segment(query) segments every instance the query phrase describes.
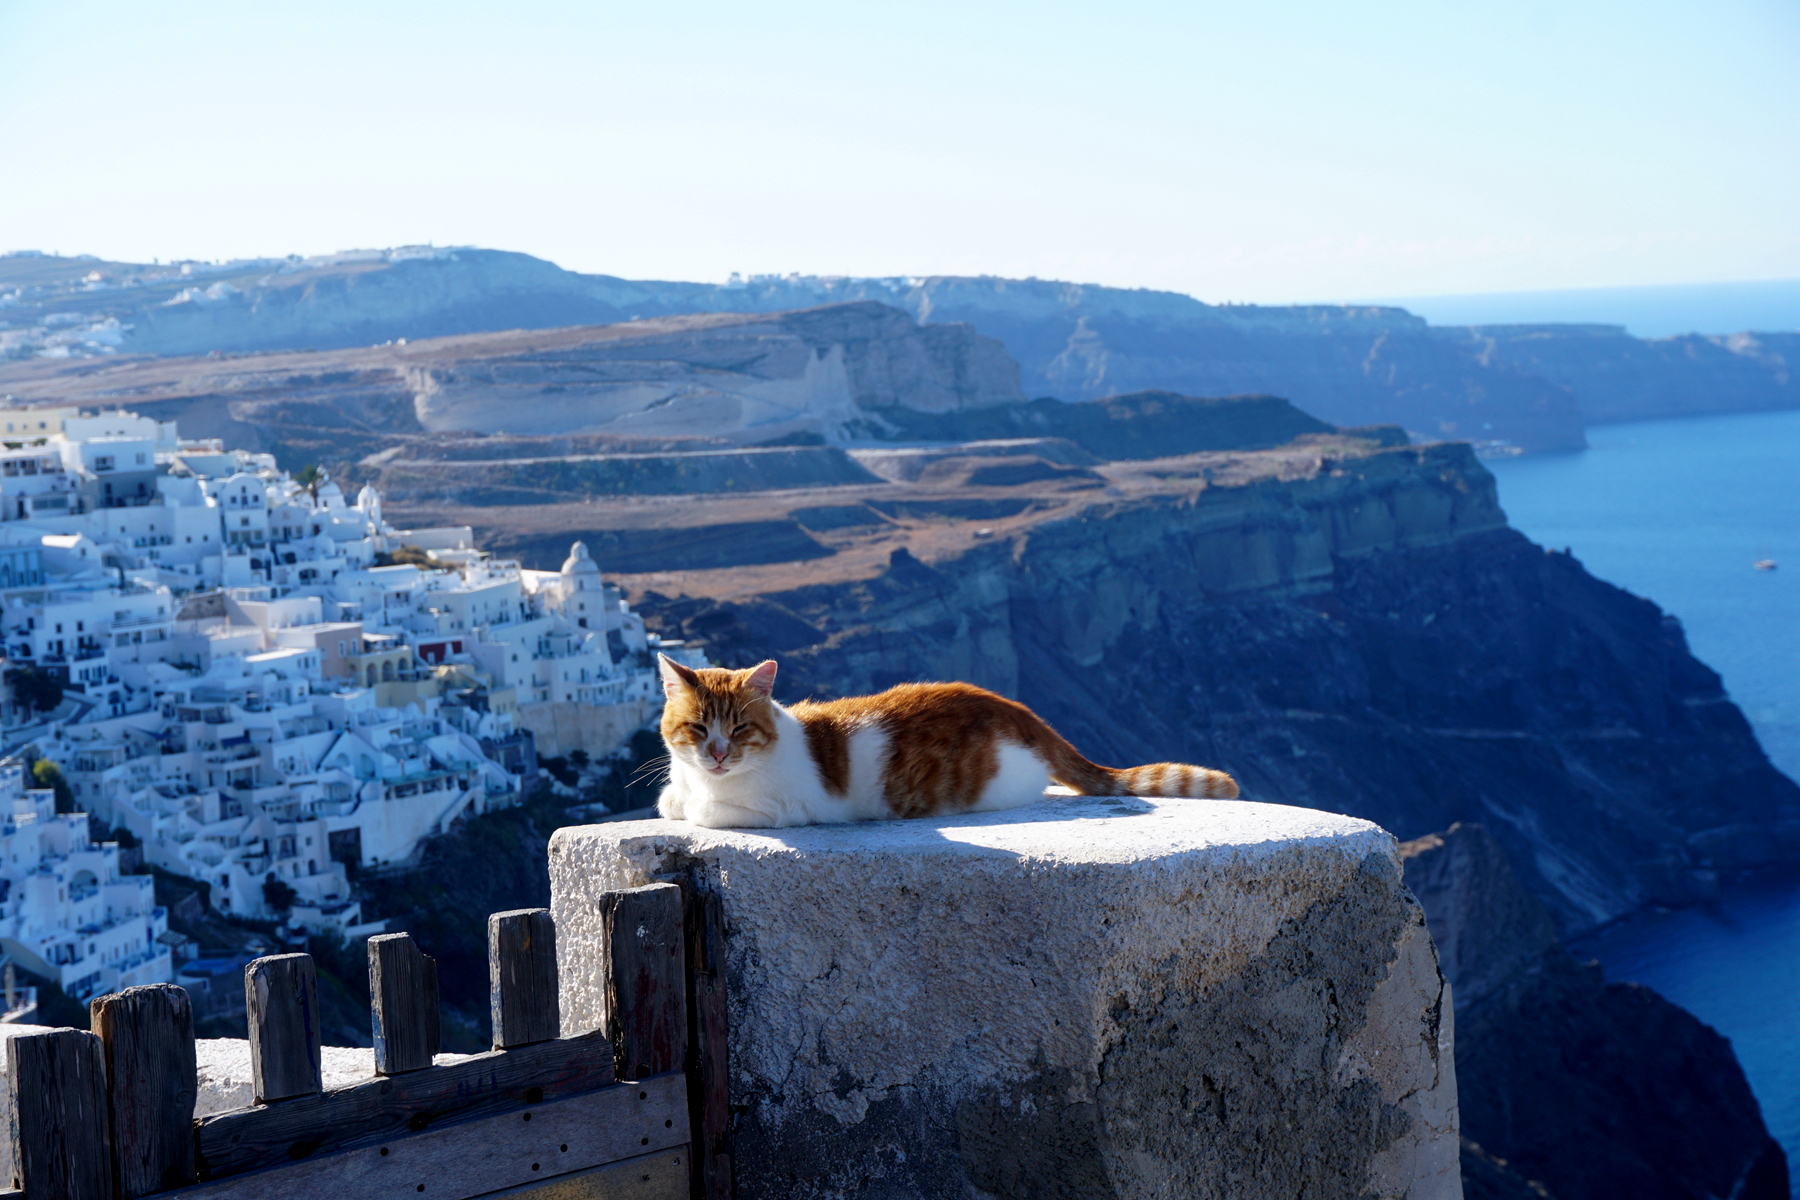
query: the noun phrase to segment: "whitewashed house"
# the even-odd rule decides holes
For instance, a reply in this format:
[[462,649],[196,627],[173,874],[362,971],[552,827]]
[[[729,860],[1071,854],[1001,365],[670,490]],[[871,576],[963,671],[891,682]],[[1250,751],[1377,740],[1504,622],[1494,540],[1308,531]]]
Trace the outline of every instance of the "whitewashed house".
[[167,929],[167,913],[154,904],[152,876],[119,874],[117,844],[90,842],[88,817],[83,813],[57,815],[51,790],[30,788],[25,765],[19,758],[0,761],[0,949],[26,969],[52,980],[76,1000],[137,985],[171,980],[174,973],[169,948],[157,940]]
[[[552,730],[561,754],[576,746],[601,759],[652,717],[660,698],[652,651],[664,648],[694,666],[706,665],[697,649],[659,642],[578,542],[558,572],[530,571],[475,550],[469,528],[397,529],[384,520],[380,495],[364,486],[352,504],[326,475],[302,485],[277,468],[274,458],[180,439],[173,425],[119,412],[87,416],[58,409],[0,454],[0,670],[27,667],[64,681],[64,702],[47,715],[0,695],[0,738],[12,750],[28,745],[61,764],[80,805],[140,838],[150,863],[206,883],[219,910],[264,919],[285,910],[300,926],[348,932],[366,928],[349,886],[349,868],[410,861],[423,841],[465,817],[519,802],[536,766],[537,731]],[[378,565],[403,546],[428,552],[427,566]]]

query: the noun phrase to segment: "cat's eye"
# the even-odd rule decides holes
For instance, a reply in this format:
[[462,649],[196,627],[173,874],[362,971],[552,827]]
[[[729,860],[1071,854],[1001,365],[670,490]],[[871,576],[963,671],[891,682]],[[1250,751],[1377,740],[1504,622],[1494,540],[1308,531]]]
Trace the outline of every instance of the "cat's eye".
[[738,737],[748,730],[750,726],[741,723],[735,726],[732,731],[732,737]]
[[703,726],[698,724],[691,723],[686,727],[693,735],[699,738],[706,738],[708,730]]

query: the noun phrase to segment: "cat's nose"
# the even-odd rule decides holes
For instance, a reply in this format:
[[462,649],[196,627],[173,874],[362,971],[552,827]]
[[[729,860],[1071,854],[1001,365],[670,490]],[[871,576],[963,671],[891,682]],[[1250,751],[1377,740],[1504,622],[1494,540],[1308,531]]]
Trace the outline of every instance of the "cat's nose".
[[722,764],[729,754],[729,744],[714,742],[709,742],[707,748],[708,752],[715,761]]

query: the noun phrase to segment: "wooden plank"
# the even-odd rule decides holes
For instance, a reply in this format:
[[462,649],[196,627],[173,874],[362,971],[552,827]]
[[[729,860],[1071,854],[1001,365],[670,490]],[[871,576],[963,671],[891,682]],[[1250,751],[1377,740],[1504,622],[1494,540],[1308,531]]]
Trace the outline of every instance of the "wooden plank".
[[491,914],[488,927],[493,1045],[497,1049],[523,1046],[560,1037],[560,1024],[555,926],[549,909],[537,908]]
[[192,1124],[197,1095],[195,1041],[190,999],[185,989],[167,983],[136,987],[95,999],[90,1006],[91,1031],[100,1038],[108,1087],[112,1168],[119,1197],[128,1200],[191,1183],[195,1180]]
[[641,1078],[683,1068],[687,1046],[686,971],[681,888],[671,883],[659,883],[603,894],[600,899],[606,965],[607,1029],[615,1047],[615,1070],[622,1079]]
[[367,942],[368,952],[375,1068],[378,1075],[394,1075],[430,1067],[439,1047],[439,994],[435,959],[421,953],[409,934],[401,933],[373,936]]
[[315,970],[310,954],[285,954],[255,959],[245,967],[246,1006],[255,1100],[259,1103],[318,1093],[322,1087],[319,1016]]
[[327,1154],[319,1154],[290,1165],[202,1184],[165,1195],[188,1200],[372,1200],[413,1194],[463,1200],[553,1177],[687,1144],[688,1132],[685,1076],[675,1073],[637,1082],[625,1083],[516,1111],[436,1125],[419,1132]]
[[733,1188],[728,1075],[725,940],[721,899],[712,889],[692,886],[685,888],[691,1049],[688,1062],[690,1121],[693,1131],[692,1200],[732,1200]]
[[613,1047],[603,1030],[580,1036],[482,1056],[396,1077],[378,1078],[315,1096],[293,1099],[274,1106],[246,1108],[201,1119],[195,1129],[199,1178],[214,1179],[287,1163],[374,1139],[401,1136],[453,1118],[459,1119],[559,1099],[613,1084]]
[[7,1073],[11,1083],[9,1126],[16,1174],[13,1184],[31,1197],[60,1200],[112,1200],[112,1180],[106,1134],[107,1113],[104,1065],[100,1039],[91,1033],[74,1029],[60,1029],[40,1034],[15,1036],[6,1041]]
[[541,1184],[530,1184],[489,1194],[479,1200],[681,1200],[688,1195],[688,1154],[684,1146],[584,1171],[571,1173]]

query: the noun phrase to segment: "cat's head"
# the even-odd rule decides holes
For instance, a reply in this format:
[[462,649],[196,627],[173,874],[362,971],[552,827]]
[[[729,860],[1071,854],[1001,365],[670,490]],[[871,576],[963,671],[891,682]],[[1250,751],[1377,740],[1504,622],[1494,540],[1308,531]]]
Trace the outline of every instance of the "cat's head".
[[691,766],[709,778],[717,779],[755,768],[772,749],[777,739],[772,690],[778,664],[771,660],[749,669],[736,671],[712,668],[694,670],[659,654],[659,665],[666,695],[660,730],[673,759]]

